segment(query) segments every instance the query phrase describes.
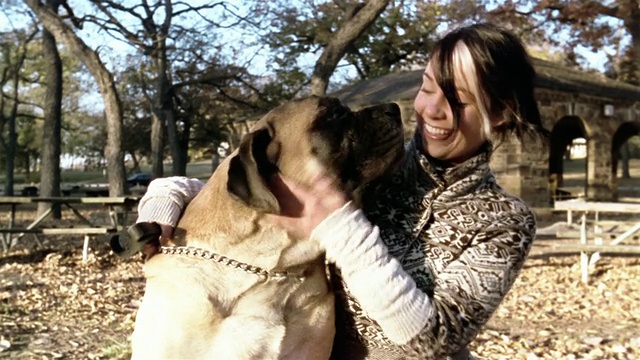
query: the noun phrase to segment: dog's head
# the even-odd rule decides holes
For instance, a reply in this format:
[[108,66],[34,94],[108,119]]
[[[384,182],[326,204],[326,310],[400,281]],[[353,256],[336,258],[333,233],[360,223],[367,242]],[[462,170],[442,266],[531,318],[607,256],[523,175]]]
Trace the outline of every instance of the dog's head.
[[237,152],[230,160],[227,188],[232,197],[250,207],[262,212],[280,213],[278,202],[267,186],[268,178],[276,173],[303,184],[308,184],[311,179],[311,166],[321,166],[324,171],[336,178],[342,190],[355,198],[366,186],[388,174],[403,155],[404,143],[400,110],[396,104],[377,105],[353,112],[336,98],[312,96],[304,99],[291,101],[276,108],[259,120],[250,133],[244,136]]

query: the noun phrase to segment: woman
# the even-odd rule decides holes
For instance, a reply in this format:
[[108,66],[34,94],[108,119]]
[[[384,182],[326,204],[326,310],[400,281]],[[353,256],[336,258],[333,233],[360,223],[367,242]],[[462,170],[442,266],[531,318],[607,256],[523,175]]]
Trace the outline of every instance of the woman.
[[[506,193],[497,183],[489,167],[489,160],[495,143],[513,135],[525,143],[527,135],[543,138],[548,134],[542,125],[533,92],[534,71],[522,42],[512,34],[491,24],[477,24],[450,32],[435,45],[414,103],[417,125],[415,135],[408,145],[402,168],[377,196],[361,210],[354,208],[323,174],[318,174],[317,185],[310,190],[276,176],[270,184],[287,216],[275,217],[288,230],[316,239],[325,248],[328,261],[334,265],[338,323],[333,357],[339,359],[431,359],[466,358],[466,348],[499,305],[521,269],[535,235],[535,217],[523,200]],[[164,224],[165,238],[170,235],[182,208],[199,190],[201,182],[184,178],[166,178],[153,182],[140,204],[139,221],[154,221]]]

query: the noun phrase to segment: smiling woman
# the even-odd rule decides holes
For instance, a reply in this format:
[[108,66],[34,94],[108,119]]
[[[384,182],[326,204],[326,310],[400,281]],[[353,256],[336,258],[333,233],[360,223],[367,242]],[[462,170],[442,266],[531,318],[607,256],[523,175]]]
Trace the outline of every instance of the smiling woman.
[[[481,110],[485,108],[481,96],[475,88],[473,92],[468,91],[469,85],[463,80],[467,78],[462,71],[458,71],[458,81],[455,101],[458,109],[457,114],[453,110],[454,106],[445,106],[448,102],[446,96],[434,78],[433,66],[431,62],[427,67],[424,77],[424,82],[415,100],[416,117],[418,128],[424,139],[425,151],[435,158],[455,164],[463,161],[473,154],[477,152],[480,147],[488,138],[485,124],[489,122],[486,112]],[[473,65],[471,65],[467,71],[473,71]],[[466,49],[466,45],[459,47]]]
[[[511,44],[518,44],[519,40],[515,38],[507,40],[479,33],[474,35],[468,35],[467,41],[442,41],[434,48],[432,57],[425,71],[423,83],[414,103],[418,130],[422,133],[424,150],[432,157],[451,164],[457,164],[476,154],[482,145],[488,141],[504,137],[507,130],[513,130],[519,138],[525,133],[536,134],[545,132],[540,121],[537,105],[533,96],[533,83],[534,71],[528,60],[525,49]],[[483,49],[487,46],[504,49],[504,54],[516,54],[510,62],[504,55],[492,57],[483,56]],[[520,77],[526,83],[506,88],[503,83]],[[521,59],[521,63],[517,64],[512,63]],[[518,74],[517,70],[526,72]]]

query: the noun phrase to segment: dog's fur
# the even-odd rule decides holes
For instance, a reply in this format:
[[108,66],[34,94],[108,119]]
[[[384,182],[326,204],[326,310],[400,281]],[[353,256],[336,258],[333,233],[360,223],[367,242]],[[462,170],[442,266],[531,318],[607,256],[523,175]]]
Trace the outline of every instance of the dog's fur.
[[288,234],[264,215],[280,213],[278,201],[266,186],[268,177],[278,172],[291,180],[308,185],[312,179],[310,168],[319,166],[337,179],[338,185],[356,201],[365,187],[389,172],[403,154],[402,128],[399,108],[394,104],[384,104],[353,113],[336,99],[327,97],[311,97],[283,104],[264,116],[242,140],[239,148],[219,166],[198,196],[188,205],[176,229],[175,243],[204,249],[271,271],[288,271],[303,278],[267,279],[209,260],[179,255],[157,254],[145,264],[146,292],[137,316],[133,338],[133,357],[155,359],[327,359],[331,352],[334,333],[334,299],[327,280],[323,255],[317,243]]

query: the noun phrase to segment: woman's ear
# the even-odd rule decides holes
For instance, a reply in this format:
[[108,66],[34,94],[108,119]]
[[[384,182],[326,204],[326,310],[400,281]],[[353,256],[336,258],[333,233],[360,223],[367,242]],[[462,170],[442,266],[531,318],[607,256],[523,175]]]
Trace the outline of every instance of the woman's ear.
[[493,113],[490,116],[490,122],[492,130],[497,130],[505,128],[508,128],[509,123],[513,113],[512,107],[510,101],[509,103],[504,104],[504,108],[500,111],[491,112]]
[[508,123],[507,118],[506,118],[503,116],[492,116],[490,119],[492,129],[499,129],[503,127]]

